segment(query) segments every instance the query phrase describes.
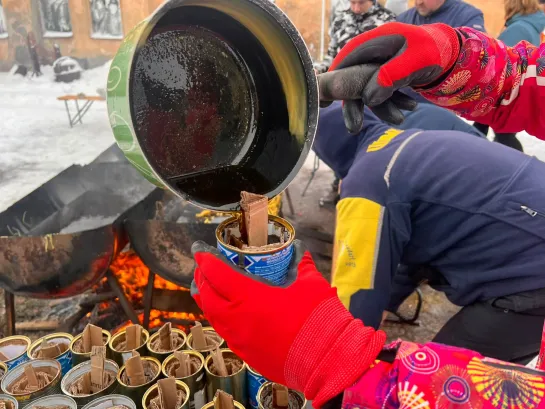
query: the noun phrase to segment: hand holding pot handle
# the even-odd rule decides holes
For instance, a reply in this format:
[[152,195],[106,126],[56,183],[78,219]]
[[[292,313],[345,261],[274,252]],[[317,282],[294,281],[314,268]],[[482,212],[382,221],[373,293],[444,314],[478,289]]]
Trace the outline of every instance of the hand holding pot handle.
[[264,279],[250,274],[236,267],[223,257],[216,249],[201,242],[196,242],[192,249],[197,265],[191,292],[212,326],[227,342],[233,351],[266,378],[300,391],[318,407],[339,394],[358,379],[375,359],[382,348],[386,337],[384,333],[365,327],[361,321],[354,319],[341,303],[336,292],[316,269],[310,253],[304,250],[302,242],[296,240],[294,244],[295,251],[286,284],[282,286],[274,286]]

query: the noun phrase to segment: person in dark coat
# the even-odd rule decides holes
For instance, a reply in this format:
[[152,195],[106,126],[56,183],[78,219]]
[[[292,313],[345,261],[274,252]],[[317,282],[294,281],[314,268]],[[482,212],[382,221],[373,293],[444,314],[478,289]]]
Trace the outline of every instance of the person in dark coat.
[[397,21],[408,24],[419,25],[437,23],[443,23],[453,27],[469,27],[485,32],[484,19],[482,11],[475,7],[461,0],[415,0],[415,6],[398,16]]

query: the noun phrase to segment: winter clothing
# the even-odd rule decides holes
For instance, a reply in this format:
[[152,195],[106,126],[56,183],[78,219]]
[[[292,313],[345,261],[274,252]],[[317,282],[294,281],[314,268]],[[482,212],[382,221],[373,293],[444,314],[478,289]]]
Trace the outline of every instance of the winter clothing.
[[447,0],[439,9],[427,16],[422,16],[417,12],[416,8],[412,8],[398,16],[397,21],[403,23],[415,25],[420,25],[438,23],[446,24],[452,27],[470,27],[485,32],[484,21],[484,17],[482,11],[471,5],[461,0]]
[[277,288],[261,277],[249,274],[233,265],[214,248],[201,242],[195,243],[192,248],[197,265],[192,292],[197,302],[216,331],[225,339],[232,350],[266,378],[303,392],[307,398],[313,400],[313,406],[318,407],[339,394],[350,384],[354,383],[373,362],[383,347],[387,336],[382,332],[366,327],[343,307],[335,291],[316,269],[309,252],[304,251],[300,242],[296,241],[294,245],[295,249],[286,285]]
[[[545,140],[545,116],[541,113],[542,107],[538,101],[545,101],[545,43],[538,47],[522,42],[511,48],[485,34],[470,28],[453,29],[445,25],[396,27],[402,36],[410,34],[414,41],[407,41],[407,46],[398,58],[392,59],[396,49],[375,47],[372,53],[363,51],[348,59],[349,52],[363,50],[383,40],[382,36],[391,36],[394,30],[388,29],[394,22],[357,37],[339,53],[339,63],[346,58],[344,67],[354,68],[359,64],[360,73],[366,69],[372,71],[363,80],[348,69],[336,72],[332,79],[331,72],[320,76],[321,90],[326,90],[336,82],[350,85],[343,88],[339,87],[326,96],[326,100],[337,99],[353,99],[360,91],[364,103],[372,108],[384,103],[395,90],[408,86],[416,87],[422,95],[435,104],[456,112],[467,119],[490,125],[497,131],[504,133],[524,131]],[[442,41],[441,47],[429,39],[430,26],[440,34]],[[436,79],[433,83],[422,85],[425,79],[419,70],[429,72],[429,79]],[[409,27],[422,31],[418,34],[408,31]],[[377,72],[373,71],[378,63],[383,64]],[[323,82],[325,75],[330,76]]]
[[512,47],[521,41],[527,41],[535,46],[539,46],[541,42],[541,34],[545,28],[545,14],[541,10],[537,12],[529,15],[516,15],[506,22],[506,27],[499,37],[499,40],[503,41],[508,46]]
[[330,27],[330,42],[326,56],[323,62],[314,66],[319,72],[326,72],[338,52],[354,37],[388,22],[395,21],[396,17],[394,13],[384,8],[378,4],[374,4],[366,14],[355,14],[349,8],[336,11]]

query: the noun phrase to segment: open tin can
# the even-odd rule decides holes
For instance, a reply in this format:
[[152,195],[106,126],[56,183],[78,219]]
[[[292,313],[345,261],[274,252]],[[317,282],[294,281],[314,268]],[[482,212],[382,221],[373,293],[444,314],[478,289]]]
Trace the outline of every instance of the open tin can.
[[247,403],[247,376],[246,378],[247,365],[229,349],[221,349],[220,351],[225,359],[234,358],[241,361],[242,365],[239,371],[231,375],[225,377],[216,375],[210,369],[210,365],[213,363],[211,354],[205,359],[205,368],[207,380],[207,397],[209,401],[213,400],[217,390],[221,390],[233,396],[234,400],[239,402],[246,407]]
[[[257,400],[259,409],[273,409],[272,398],[272,388],[273,382],[267,382],[262,385],[258,392]],[[289,397],[289,409],[304,409],[307,404],[307,400],[301,392],[290,389],[288,389]]]
[[[19,404],[17,400],[13,397],[5,394],[0,394],[0,402],[2,402],[6,405],[6,409],[18,409],[19,408]],[[10,407],[7,403],[11,404],[11,408]]]
[[50,358],[58,360],[61,365],[63,377],[72,367],[72,354],[70,350],[70,346],[74,338],[71,334],[65,333],[55,333],[53,334],[47,335],[39,339],[31,345],[27,353],[30,360],[37,359],[41,359],[38,355],[41,345],[44,340],[48,342],[48,343],[61,344],[65,345],[66,350],[57,356]]
[[187,336],[184,331],[180,330],[181,329],[172,328],[171,331],[172,334],[176,334],[183,339],[180,345],[171,351],[163,352],[156,351],[152,349],[152,345],[159,336],[159,331],[151,336],[146,344],[148,352],[148,355],[153,357],[157,359],[162,362],[170,355],[175,351],[183,350],[186,346]]
[[149,332],[142,327],[141,334],[141,345],[137,348],[133,350],[123,351],[119,351],[117,348],[119,344],[125,340],[126,334],[126,330],[121,331],[112,337],[108,345],[112,358],[119,366],[123,366],[126,362],[126,360],[132,357],[132,352],[134,351],[138,352],[142,356],[146,356],[148,352],[146,345],[149,339]]
[[[214,407],[214,402],[212,401],[203,406],[201,409],[213,409]],[[245,409],[244,405],[235,400],[234,403],[235,409]]]
[[27,352],[31,344],[31,341],[28,337],[16,335],[0,339],[0,352],[9,359],[4,362],[9,370],[13,369],[19,365],[28,361],[29,359]]
[[[218,348],[222,348],[225,344],[224,339],[219,336],[213,327],[203,327],[203,331],[206,338],[207,334],[212,334],[213,338],[217,338],[217,343],[206,348],[197,350],[197,352],[201,353],[205,358],[209,355],[210,351],[214,350]],[[190,332],[187,339],[187,346],[189,350],[196,350],[193,346],[193,336]]]
[[[78,352],[75,350],[79,350],[79,344],[82,343],[83,333],[78,335],[74,338],[70,344],[70,349],[72,356],[72,367],[76,366],[86,361],[90,360],[91,352]],[[108,345],[111,339],[111,333],[108,331],[103,329],[102,334],[104,345]],[[111,351],[107,347],[107,357],[111,357]]]
[[8,371],[8,367],[7,366],[4,362],[0,361],[0,381],[6,375]]
[[72,386],[85,374],[91,371],[91,361],[86,361],[72,368],[62,379],[61,386],[62,393],[74,399],[79,407],[84,406],[97,398],[111,394],[115,392],[118,386],[116,377],[119,371],[119,367],[116,362],[106,359],[104,362],[104,371],[110,372],[113,380],[103,389],[98,392],[87,394],[77,394],[72,392]]
[[240,249],[227,243],[226,239],[231,236],[240,237],[240,217],[233,217],[226,220],[219,225],[216,231],[217,245],[219,250],[234,264],[252,274],[257,275],[268,280],[275,285],[282,285],[286,280],[287,273],[293,253],[293,243],[295,236],[295,229],[288,221],[277,216],[269,216],[268,235],[279,237],[280,244],[276,248],[268,250],[262,250]]
[[190,391],[190,409],[199,409],[207,402],[206,395],[206,379],[204,367],[205,360],[202,354],[196,351],[182,351],[182,353],[190,356],[193,365],[194,361],[197,365],[197,370],[189,376],[185,377],[176,377],[175,369],[179,364],[176,363],[177,360],[175,355],[171,355],[163,361],[162,372],[164,377],[173,377],[184,382],[188,387]]
[[[150,387],[145,393],[142,399],[142,405],[143,409],[149,409],[151,400],[158,396],[158,387],[157,383]],[[179,380],[176,380],[176,384],[177,390],[182,390],[185,396],[185,397],[182,403],[177,409],[189,409],[189,398],[190,394],[188,386],[183,382]]]
[[113,395],[104,396],[96,399],[84,406],[83,409],[108,409],[117,406],[124,406],[130,409],[139,409],[133,400],[125,396],[117,394],[111,394]]
[[[45,360],[33,360],[18,366],[8,372],[1,381],[1,387],[3,392],[13,397],[23,405],[29,405],[39,398],[50,395],[60,394],[61,370],[61,365],[57,360],[49,359]],[[26,376],[23,369],[29,364],[37,372],[45,372],[51,377],[51,381],[42,388],[32,392],[15,390],[16,389],[24,389],[25,385],[24,379]]]
[[125,365],[121,368],[117,376],[117,381],[119,385],[118,393],[122,395],[130,397],[133,401],[137,402],[141,401],[145,393],[150,386],[157,381],[161,374],[161,364],[158,359],[151,357],[141,357],[143,365],[151,365],[155,367],[154,377],[142,385],[135,386],[129,385],[128,382],[124,381],[124,376],[126,369]]
[[247,376],[248,398],[249,404],[252,409],[258,409],[258,404],[257,397],[260,389],[262,385],[269,381],[260,374],[254,370],[248,365],[247,372]]
[[70,397],[58,394],[60,395],[52,395],[43,397],[36,400],[31,404],[24,407],[24,409],[32,409],[36,407],[40,407],[40,409],[56,408],[61,407],[66,407],[69,409],[77,409],[77,405],[75,401]]

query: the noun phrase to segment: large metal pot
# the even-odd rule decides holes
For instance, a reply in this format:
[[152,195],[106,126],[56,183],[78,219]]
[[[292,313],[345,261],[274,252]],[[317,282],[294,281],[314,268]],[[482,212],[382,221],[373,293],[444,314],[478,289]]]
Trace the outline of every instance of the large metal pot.
[[218,210],[237,210],[241,190],[267,195],[270,199],[279,194],[297,174],[309,151],[315,134],[318,114],[318,91],[311,58],[301,36],[287,17],[270,0],[171,0],[166,2],[147,19],[136,26],[125,39],[111,65],[108,80],[108,107],[110,120],[117,143],[131,163],[149,180],[158,186],[168,188],[180,196],[202,207]]

